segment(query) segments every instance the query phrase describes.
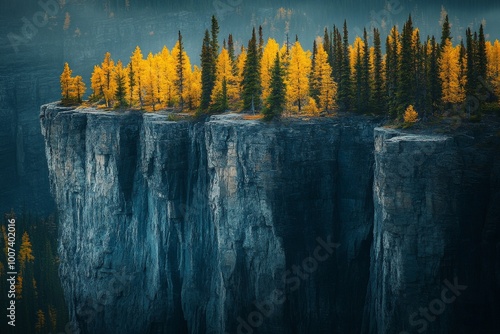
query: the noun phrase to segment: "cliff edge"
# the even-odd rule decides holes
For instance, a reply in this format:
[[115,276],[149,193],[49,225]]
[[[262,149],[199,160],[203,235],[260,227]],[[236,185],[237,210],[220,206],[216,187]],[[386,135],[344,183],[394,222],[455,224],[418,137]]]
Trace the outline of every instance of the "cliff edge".
[[[100,112],[93,109],[74,110],[51,104],[41,107],[41,122],[50,174],[50,183],[60,216],[60,273],[72,321],[70,326],[89,333],[383,333],[416,332],[422,324],[415,325],[408,320],[419,306],[427,306],[439,293],[446,280],[468,286],[460,297],[427,326],[430,333],[445,333],[465,320],[460,315],[478,307],[491,313],[498,309],[497,297],[500,284],[500,239],[499,234],[500,160],[498,136],[463,137],[411,134],[379,127],[380,121],[360,115],[267,123],[244,120],[233,114],[212,116],[203,122],[169,121],[165,115],[130,112]],[[485,317],[491,326],[495,325],[494,317]],[[464,247],[474,248],[473,256]]]

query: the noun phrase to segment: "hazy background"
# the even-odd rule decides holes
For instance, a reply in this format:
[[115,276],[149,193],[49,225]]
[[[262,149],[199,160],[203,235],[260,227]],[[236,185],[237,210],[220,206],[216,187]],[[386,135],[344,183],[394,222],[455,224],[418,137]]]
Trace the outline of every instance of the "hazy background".
[[[110,51],[114,60],[122,59],[126,64],[136,44],[140,46],[145,56],[150,52],[159,52],[164,44],[171,49],[176,40],[178,30],[182,31],[186,49],[193,64],[199,64],[199,57],[204,30],[210,27],[210,16],[216,14],[221,27],[220,42],[232,31],[238,46],[245,45],[250,37],[252,26],[263,25],[265,38],[273,37],[283,44],[289,32],[291,42],[297,36],[306,48],[311,48],[314,37],[322,35],[325,27],[341,26],[346,18],[351,40],[365,27],[380,26],[384,39],[393,24],[401,26],[411,12],[415,26],[419,27],[422,37],[433,34],[440,38],[440,19],[443,6],[451,20],[453,41],[457,43],[468,26],[477,30],[480,22],[485,23],[485,31],[489,39],[500,38],[500,2],[490,0],[436,1],[396,0],[386,2],[381,0],[301,1],[229,0],[195,1],[117,0],[113,1],[93,0],[36,0],[10,1],[0,0],[0,210],[5,212],[12,208],[19,212],[51,213],[54,209],[49,189],[43,141],[38,118],[40,105],[60,98],[59,78],[64,62],[69,62],[74,74],[82,75],[88,86],[93,65],[100,63],[106,51]],[[284,8],[285,15],[279,15],[279,8]]]

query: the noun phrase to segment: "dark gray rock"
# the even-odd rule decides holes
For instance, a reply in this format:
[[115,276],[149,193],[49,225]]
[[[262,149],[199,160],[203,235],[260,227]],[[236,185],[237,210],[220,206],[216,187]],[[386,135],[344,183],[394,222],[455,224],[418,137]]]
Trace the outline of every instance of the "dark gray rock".
[[[41,119],[52,188],[60,216],[61,277],[73,323],[86,333],[415,333],[424,328],[431,333],[468,333],[482,325],[486,333],[496,327],[495,312],[498,308],[500,262],[499,258],[500,138],[492,129],[446,136],[414,134],[377,127],[377,119],[355,116],[274,122],[246,121],[236,114],[213,116],[202,122],[168,121],[167,115],[132,112],[102,112],[91,109],[70,110],[51,104],[42,107]],[[466,284],[451,303],[441,302],[443,287]],[[419,309],[423,308],[440,313],[426,320]],[[454,297],[447,291],[444,298]]]
[[[500,217],[498,209],[500,190],[498,179],[500,155],[500,138],[484,127],[472,134],[442,135],[418,135],[382,128],[375,129],[374,226],[370,279],[363,332],[376,333],[462,333],[489,332],[498,327],[490,313],[498,309],[498,296],[500,284],[500,277],[497,270],[500,259],[497,251],[500,239]],[[450,286],[460,286],[454,295]]]
[[[361,323],[365,294],[361,289],[368,281],[373,203],[370,197],[373,171],[373,119],[361,117],[300,121],[272,124],[242,120],[237,116],[214,116],[204,123],[168,122],[166,116],[131,113],[113,113],[88,110],[66,110],[53,104],[42,107],[42,131],[45,137],[51,184],[58,208],[61,226],[61,277],[72,317],[85,332],[170,332],[211,333],[236,332],[239,326],[252,326],[260,333],[321,332],[345,332],[354,324]],[[111,282],[116,285],[116,272],[128,279],[116,295],[105,298]],[[322,243],[336,243],[325,250],[320,247]],[[277,297],[286,301],[274,304]]]

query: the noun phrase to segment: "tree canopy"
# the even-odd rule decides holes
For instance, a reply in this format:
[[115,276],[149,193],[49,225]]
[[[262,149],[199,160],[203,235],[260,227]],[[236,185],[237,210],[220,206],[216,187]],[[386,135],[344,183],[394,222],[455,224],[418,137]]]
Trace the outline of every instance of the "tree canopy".
[[[201,46],[201,67],[192,66],[180,32],[176,43],[170,51],[165,45],[159,53],[149,52],[145,58],[139,46],[133,51],[128,64],[114,60],[109,52],[105,54],[101,64],[95,65],[90,82],[92,90],[90,100],[108,107],[126,107],[154,111],[166,108],[184,109],[204,113],[223,112],[227,110],[269,113],[270,109],[297,115],[315,112],[349,111],[382,114],[392,119],[403,120],[403,115],[410,105],[422,118],[440,114],[447,109],[471,109],[465,103],[472,98],[485,100],[481,91],[490,85],[497,98],[489,96],[489,100],[497,99],[500,92],[500,43],[487,41],[483,26],[479,25],[479,33],[466,29],[464,41],[455,44],[451,35],[448,17],[443,15],[440,44],[433,35],[423,40],[410,15],[400,32],[394,25],[385,39],[386,54],[382,54],[382,37],[379,30],[363,31],[363,36],[356,36],[350,45],[347,21],[340,30],[335,25],[331,33],[325,27],[323,36],[318,36],[313,44],[313,51],[305,50],[298,38],[291,45],[288,36],[282,46],[273,38],[264,39],[262,27],[253,30],[246,47],[235,50],[236,41],[231,33],[220,48],[219,42],[219,23],[213,15],[210,29],[206,30]],[[60,78],[63,103],[81,103],[87,90],[82,76],[74,76],[67,62]],[[270,104],[283,93],[284,104]],[[276,54],[280,60],[278,73]]]

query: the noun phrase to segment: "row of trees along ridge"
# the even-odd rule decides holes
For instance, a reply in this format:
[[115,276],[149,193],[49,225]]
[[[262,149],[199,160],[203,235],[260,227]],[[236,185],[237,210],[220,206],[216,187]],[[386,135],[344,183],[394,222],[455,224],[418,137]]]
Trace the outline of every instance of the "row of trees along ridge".
[[[157,54],[149,53],[145,58],[138,46],[133,52],[127,65],[114,61],[107,52],[101,65],[96,65],[92,74],[90,101],[103,101],[107,107],[129,107],[154,111],[164,108],[176,108],[180,110],[196,110],[203,113],[220,112],[231,110],[261,111],[268,119],[287,111],[293,114],[326,112],[336,109],[360,112],[385,113],[394,119],[401,119],[405,110],[411,105],[422,117],[456,106],[467,109],[467,97],[479,96],[484,88],[493,93],[490,98],[500,95],[500,42],[486,42],[482,24],[478,33],[467,29],[465,41],[453,46],[447,14],[443,20],[441,41],[428,36],[423,42],[418,28],[414,28],[410,15],[401,32],[394,25],[385,41],[386,55],[382,54],[382,40],[378,30],[374,28],[372,46],[365,28],[362,38],[356,37],[353,44],[349,44],[347,24],[341,29],[335,26],[331,32],[325,27],[324,35],[313,42],[312,52],[303,48],[297,37],[294,43],[287,41],[281,46],[271,37],[264,43],[262,28],[253,31],[247,47],[241,47],[237,55],[231,34],[220,48],[218,40],[219,26],[216,17],[212,17],[211,31],[205,30],[201,51],[201,68],[192,65],[184,49],[181,32],[174,47],[170,51],[166,46]],[[81,102],[87,87],[80,76],[72,77],[71,70],[66,62],[61,78],[62,98],[63,103]]]

